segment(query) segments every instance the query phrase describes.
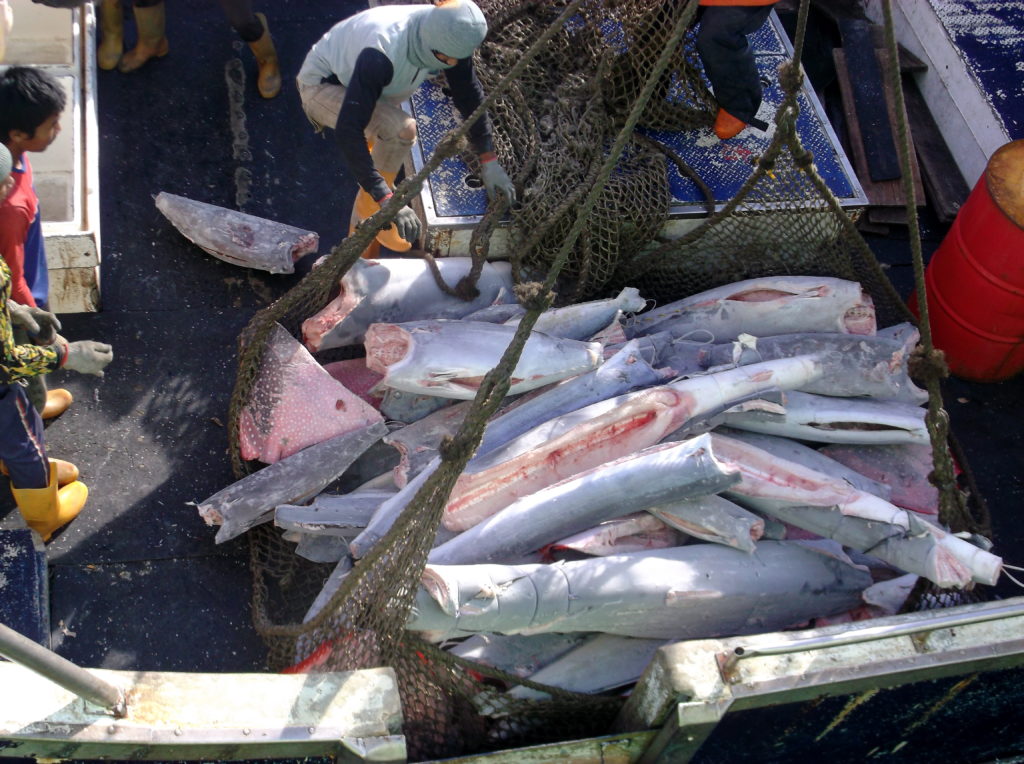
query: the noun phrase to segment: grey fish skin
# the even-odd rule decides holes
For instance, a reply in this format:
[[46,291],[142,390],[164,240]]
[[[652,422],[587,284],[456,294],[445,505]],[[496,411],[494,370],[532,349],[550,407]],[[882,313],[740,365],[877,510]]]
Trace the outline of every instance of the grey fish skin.
[[592,634],[565,634],[507,635],[482,633],[473,636],[447,649],[451,654],[525,678],[592,638]]
[[429,562],[437,564],[457,564],[506,561],[521,557],[550,543],[588,529],[604,521],[630,514],[664,502],[719,492],[739,481],[738,472],[721,464],[713,453],[710,436],[702,435],[687,441],[654,446],[583,472],[520,499],[447,542],[434,548],[428,557]]
[[[858,283],[829,277],[785,276],[744,280],[708,290],[633,317],[626,325],[627,336],[633,337],[670,329],[677,338],[703,340],[710,336],[716,343],[734,340],[742,333],[770,335],[800,332],[836,332],[873,335],[876,329],[873,303]],[[700,331],[702,336],[688,336]]]
[[593,631],[641,638],[684,640],[753,633],[792,627],[809,619],[844,612],[860,604],[862,591],[873,583],[868,573],[839,559],[792,542],[762,541],[753,555],[716,544],[695,544],[662,550],[548,565],[427,565],[408,626],[433,641],[482,632],[517,634]]
[[725,412],[721,423],[733,428],[754,432],[822,443],[877,444],[909,443],[928,444],[930,440],[925,424],[925,410],[915,405],[896,401],[831,397],[793,391],[785,392],[782,410],[749,410],[738,412]]
[[471,321],[476,321],[501,324],[513,319],[521,318],[526,313],[526,309],[517,303],[505,303],[488,306],[462,317],[462,320]]
[[[408,392],[467,400],[474,398],[485,375],[498,364],[517,331],[514,327],[487,323],[450,320],[422,320],[398,324],[376,323],[367,330],[365,342],[368,369],[385,375],[381,384]],[[599,366],[603,360],[600,344],[554,337],[538,332],[532,332],[512,373],[509,394],[521,393],[586,372]]]
[[230,264],[267,271],[274,274],[289,274],[294,272],[294,262],[306,254],[316,252],[319,245],[319,234],[255,216],[160,191],[155,198],[155,205],[184,236],[211,255]]
[[[476,285],[479,293],[475,299],[466,301],[446,293],[439,288],[427,262],[420,258],[389,258],[380,260],[361,259],[355,262],[341,279],[339,295],[320,311],[302,324],[303,339],[309,349],[314,352],[364,343],[366,330],[374,323],[397,323],[428,319],[460,319],[475,311],[510,299],[513,287],[510,264],[498,261],[486,261]],[[452,287],[471,272],[472,257],[446,257],[435,260],[445,283]]]
[[[637,288],[625,287],[616,298],[579,303],[563,307],[550,309],[540,314],[532,330],[555,336],[580,340],[588,339],[606,327],[621,314],[633,314],[643,309],[647,301],[641,297]],[[519,316],[503,322],[509,326],[517,326],[521,320]]]
[[703,352],[701,360],[705,368],[753,363],[797,355],[814,354],[822,360],[823,376],[799,389],[803,392],[830,396],[851,397],[863,396],[920,404],[928,400],[928,394],[910,379],[908,371],[909,353],[905,344],[888,338],[834,333],[803,333],[754,337],[744,334],[735,341],[716,345]]
[[217,544],[230,540],[258,524],[272,520],[275,507],[284,504],[297,504],[317,494],[346,471],[359,456],[388,432],[384,423],[375,423],[359,430],[313,445],[247,476],[196,505],[200,516],[210,525],[220,525],[215,537]]
[[365,527],[373,513],[383,502],[393,495],[393,491],[372,491],[368,490],[341,495],[319,494],[310,506],[302,506],[283,504],[275,508],[274,519],[275,526],[288,530],[293,530],[305,534],[318,534],[349,538],[353,537]]
[[664,504],[648,508],[648,512],[669,526],[683,533],[707,542],[722,544],[752,554],[756,548],[756,542],[763,537],[765,524],[763,519],[721,496],[714,494]]

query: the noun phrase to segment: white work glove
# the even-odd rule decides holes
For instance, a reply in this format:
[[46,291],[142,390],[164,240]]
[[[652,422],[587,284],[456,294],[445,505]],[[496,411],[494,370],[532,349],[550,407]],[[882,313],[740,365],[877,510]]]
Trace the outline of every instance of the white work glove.
[[104,376],[103,369],[113,360],[112,349],[110,345],[90,340],[68,342],[62,338],[57,337],[67,345],[63,368],[100,377]]
[[61,328],[61,324],[54,314],[41,308],[22,305],[13,301],[8,300],[8,308],[13,325],[24,328],[35,343],[43,345],[53,344],[56,340],[57,333]]
[[507,197],[510,205],[516,202],[516,194],[514,186],[510,178],[497,159],[481,160],[481,167],[480,176],[490,201],[495,201],[497,194],[502,193]]

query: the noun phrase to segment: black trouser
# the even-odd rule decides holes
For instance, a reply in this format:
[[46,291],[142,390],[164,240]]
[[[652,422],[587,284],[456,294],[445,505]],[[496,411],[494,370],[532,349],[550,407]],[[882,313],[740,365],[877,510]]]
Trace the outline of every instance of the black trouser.
[[773,5],[759,6],[710,6],[702,8],[697,39],[697,48],[718,104],[731,115],[749,124],[753,121],[762,100],[762,89],[753,51],[746,36],[757,31],[768,17]]

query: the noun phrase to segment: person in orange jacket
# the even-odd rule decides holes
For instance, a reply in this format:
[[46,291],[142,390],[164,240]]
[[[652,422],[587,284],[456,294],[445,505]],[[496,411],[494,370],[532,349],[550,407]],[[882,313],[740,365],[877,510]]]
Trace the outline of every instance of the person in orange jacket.
[[697,36],[697,49],[719,106],[714,126],[715,135],[724,140],[734,137],[749,125],[765,130],[768,125],[755,117],[762,100],[762,90],[753,52],[747,36],[757,31],[768,17],[776,0],[699,0],[700,9],[698,18],[700,26]]

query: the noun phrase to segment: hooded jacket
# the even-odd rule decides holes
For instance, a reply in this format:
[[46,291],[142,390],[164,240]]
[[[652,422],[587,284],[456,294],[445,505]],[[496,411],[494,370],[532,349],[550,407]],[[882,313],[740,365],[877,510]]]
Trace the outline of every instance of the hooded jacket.
[[[390,191],[372,165],[363,134],[379,99],[396,105],[407,99],[427,78],[444,71],[451,91],[453,103],[464,119],[483,101],[483,92],[472,66],[472,54],[486,36],[487,22],[475,3],[465,0],[451,0],[438,6],[410,5],[377,6],[336,23],[309,51],[298,75],[298,81],[311,85],[335,81],[346,88],[346,96],[334,129],[345,159],[360,185],[377,200]],[[469,137],[479,153],[494,151],[489,123],[485,116],[471,128]],[[459,60],[451,67],[436,58],[434,51]]]

